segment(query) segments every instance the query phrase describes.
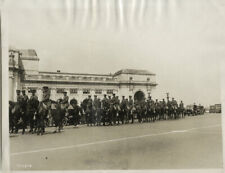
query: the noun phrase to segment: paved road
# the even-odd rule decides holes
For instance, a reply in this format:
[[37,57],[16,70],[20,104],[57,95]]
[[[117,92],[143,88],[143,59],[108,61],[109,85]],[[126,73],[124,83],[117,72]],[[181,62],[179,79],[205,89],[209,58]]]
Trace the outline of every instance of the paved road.
[[214,168],[222,168],[222,143],[221,120],[221,115],[217,114],[205,114],[204,116],[186,117],[185,119],[161,121],[153,123],[145,123],[141,124],[137,123],[118,126],[96,127],[90,127],[82,126],[78,128],[71,127],[66,127],[63,132],[55,134],[49,133],[54,130],[50,128],[47,129],[48,134],[41,136],[27,134],[10,137],[11,147],[11,168],[14,170],[20,169],[27,170],[85,170],[89,169],[93,170],[106,169],[163,169]]

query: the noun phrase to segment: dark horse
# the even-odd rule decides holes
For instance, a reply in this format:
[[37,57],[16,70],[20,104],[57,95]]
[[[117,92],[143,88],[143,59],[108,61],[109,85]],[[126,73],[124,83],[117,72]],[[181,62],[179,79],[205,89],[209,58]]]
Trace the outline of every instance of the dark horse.
[[65,117],[66,112],[66,108],[64,104],[62,104],[60,99],[59,98],[58,102],[54,102],[51,107],[51,114],[53,118],[54,124],[56,128],[54,132],[55,133],[57,132],[57,128],[58,128],[58,132],[60,132],[63,128],[63,121]]
[[41,134],[42,135],[44,134],[45,130],[45,123],[46,117],[47,117],[50,110],[49,105],[49,103],[40,102],[38,108],[38,112],[36,116],[37,128],[37,135]]
[[9,101],[9,127],[10,133],[14,133],[12,132],[18,133],[19,125],[19,123],[18,123],[21,116],[21,111],[20,106],[17,102]]

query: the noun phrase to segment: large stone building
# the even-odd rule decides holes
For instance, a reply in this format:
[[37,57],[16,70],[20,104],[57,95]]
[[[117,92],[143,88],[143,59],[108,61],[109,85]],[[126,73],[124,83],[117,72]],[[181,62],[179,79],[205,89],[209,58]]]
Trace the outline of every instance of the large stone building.
[[62,91],[67,91],[68,95],[70,99],[75,98],[80,102],[89,95],[97,95],[100,99],[105,95],[103,94],[112,95],[113,92],[120,97],[120,100],[123,95],[127,98],[131,96],[135,99],[141,99],[148,96],[151,92],[157,85],[155,79],[155,74],[149,72],[145,70],[125,69],[120,70],[113,74],[94,74],[72,73],[64,73],[59,71],[55,72],[49,72],[39,71],[39,59],[35,50],[27,49],[29,50],[25,50],[9,49],[9,99],[15,101],[16,99],[16,90],[18,89],[22,90],[23,89],[27,90],[28,95],[30,95],[30,90],[35,88],[37,96],[41,101],[42,97],[42,86],[48,86],[51,90],[51,99],[56,100],[63,97]]

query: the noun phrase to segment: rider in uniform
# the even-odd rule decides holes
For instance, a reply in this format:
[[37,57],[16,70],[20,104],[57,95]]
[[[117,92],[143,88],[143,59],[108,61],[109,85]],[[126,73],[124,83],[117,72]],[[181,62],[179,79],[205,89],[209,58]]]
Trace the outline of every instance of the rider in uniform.
[[93,114],[92,116],[93,112],[93,102],[91,98],[91,94],[90,96],[89,94],[87,102],[86,117],[88,127],[90,124],[92,127],[93,122],[94,124],[93,119]]
[[104,98],[102,100],[102,105],[101,103],[102,107],[102,112],[103,110],[102,114],[103,118],[102,116],[103,124],[105,127],[105,124],[108,119],[108,115],[109,103],[109,99],[108,101],[107,96],[108,95],[104,94]]
[[180,112],[182,117],[184,117],[184,105],[182,101],[181,101],[179,105]]
[[29,100],[28,101],[28,116],[30,127],[30,131],[28,131],[33,133],[33,129],[35,125],[36,127],[36,118],[35,114],[37,113],[39,103],[38,98],[35,94],[36,92],[36,90],[31,90],[32,95],[31,95]]
[[22,112],[22,118],[23,124],[22,122],[23,129],[22,133],[23,135],[27,126],[27,120],[28,122],[27,115],[27,107],[28,99],[29,99],[27,95],[26,96],[26,91],[24,90],[22,90],[22,106],[21,104],[22,108],[21,106]]
[[113,96],[111,100],[111,122],[113,122],[114,126],[116,124],[117,112],[117,105],[116,107],[117,103],[117,99],[115,94],[113,94]]
[[132,121],[133,124],[134,122],[134,116],[132,111],[134,103],[132,97],[133,96],[129,96],[128,106],[129,108],[129,114],[128,112],[129,116],[129,119],[133,120]]
[[162,101],[162,109],[163,119],[166,119],[166,114],[165,116],[166,110],[166,103],[164,98]]
[[121,120],[123,125],[124,123],[124,118],[126,117],[127,109],[126,111],[127,105],[127,103],[125,99],[125,96],[122,96],[122,100],[120,105],[122,113],[121,114]]
[[[43,106],[44,110],[43,115],[39,116],[39,119],[36,121],[38,121],[37,125],[38,124],[39,129],[41,129],[41,133],[44,133],[45,131],[45,121],[48,121],[48,117],[50,113],[51,110],[52,100],[50,100],[50,89],[46,86],[45,86],[42,88],[43,96],[42,100],[40,104]],[[40,132],[39,130],[37,134],[39,135],[39,131]]]
[[69,104],[69,97],[67,96],[67,92],[64,91],[63,93],[64,95],[61,103],[63,104],[65,108],[68,108]]
[[21,91],[20,90],[16,90],[17,96],[17,101],[19,105],[21,105],[23,100],[23,97],[20,95]]
[[100,108],[101,104],[100,106],[101,103],[97,97],[97,95],[94,95],[93,106],[93,117],[94,125],[95,123],[98,127],[100,124],[101,117],[100,112]]

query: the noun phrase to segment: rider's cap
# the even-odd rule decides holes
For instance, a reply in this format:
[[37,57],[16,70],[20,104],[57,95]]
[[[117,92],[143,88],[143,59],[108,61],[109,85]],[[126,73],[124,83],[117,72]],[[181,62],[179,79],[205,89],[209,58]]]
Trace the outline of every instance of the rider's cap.
[[36,93],[36,90],[32,89],[34,90],[31,90],[31,93]]
[[22,93],[25,93],[27,91],[23,90],[22,89]]
[[45,91],[49,89],[46,85],[45,87],[44,85],[43,90],[45,90]]
[[21,91],[20,90],[16,90],[16,93],[20,93]]

